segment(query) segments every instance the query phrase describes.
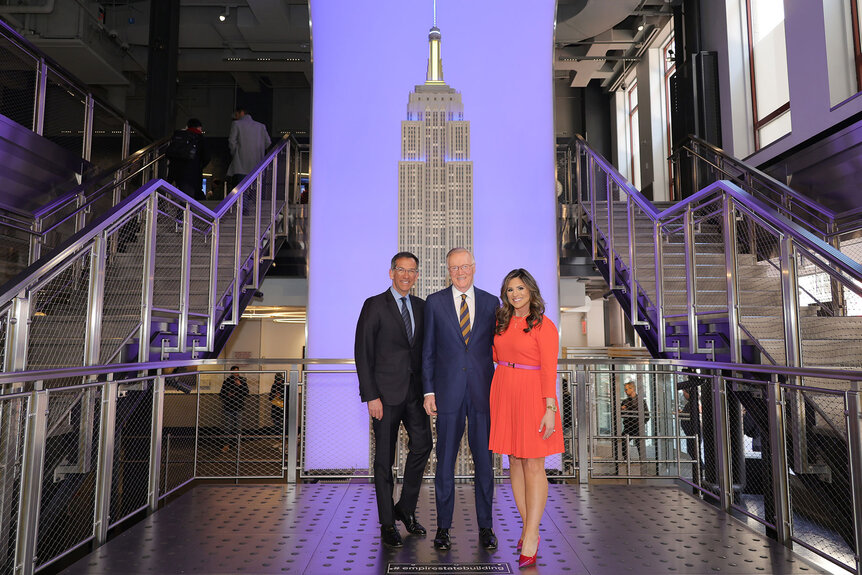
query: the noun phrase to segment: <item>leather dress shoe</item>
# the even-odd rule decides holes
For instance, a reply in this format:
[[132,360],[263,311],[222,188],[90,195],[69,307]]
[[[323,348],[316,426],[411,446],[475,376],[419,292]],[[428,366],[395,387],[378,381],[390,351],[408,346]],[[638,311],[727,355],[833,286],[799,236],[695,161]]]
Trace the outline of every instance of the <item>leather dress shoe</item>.
[[393,525],[383,525],[381,528],[381,540],[386,547],[399,548],[403,546],[403,542],[397,528]]
[[480,528],[479,533],[479,537],[480,543],[483,547],[487,549],[492,550],[497,548],[498,544],[497,538],[492,529],[493,528]]
[[448,528],[438,528],[435,535],[434,542],[434,547],[439,550],[449,550],[451,547],[451,542]]
[[426,535],[427,532],[425,528],[416,520],[415,513],[405,513],[398,505],[394,505],[394,515],[397,520],[403,523],[408,533],[416,535]]

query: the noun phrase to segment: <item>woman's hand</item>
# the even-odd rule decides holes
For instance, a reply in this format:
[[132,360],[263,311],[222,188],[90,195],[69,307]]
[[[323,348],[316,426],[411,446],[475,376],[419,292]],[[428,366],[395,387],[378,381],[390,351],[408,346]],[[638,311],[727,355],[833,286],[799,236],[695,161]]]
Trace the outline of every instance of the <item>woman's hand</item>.
[[551,410],[546,410],[544,415],[541,420],[539,431],[542,435],[542,438],[546,440],[554,433],[555,419],[555,412]]

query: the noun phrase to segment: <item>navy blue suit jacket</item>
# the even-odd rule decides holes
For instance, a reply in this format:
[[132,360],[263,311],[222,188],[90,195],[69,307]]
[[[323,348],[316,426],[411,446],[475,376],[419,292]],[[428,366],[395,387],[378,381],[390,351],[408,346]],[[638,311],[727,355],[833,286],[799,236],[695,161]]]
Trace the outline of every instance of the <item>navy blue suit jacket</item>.
[[498,299],[489,293],[474,287],[475,299],[475,313],[469,345],[465,345],[450,287],[427,296],[424,317],[425,324],[422,363],[423,394],[434,393],[438,412],[449,413],[457,411],[468,393],[471,405],[477,412],[490,412],[490,388],[494,370],[492,354],[492,347],[495,325],[495,311],[499,304]]

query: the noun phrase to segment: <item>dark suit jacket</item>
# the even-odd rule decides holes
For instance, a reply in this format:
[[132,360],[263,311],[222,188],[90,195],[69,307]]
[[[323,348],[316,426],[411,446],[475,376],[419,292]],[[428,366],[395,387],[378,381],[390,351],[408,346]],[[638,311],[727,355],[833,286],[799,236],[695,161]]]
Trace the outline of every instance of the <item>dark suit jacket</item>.
[[475,297],[475,312],[469,346],[464,344],[450,286],[427,297],[425,309],[425,338],[423,346],[422,363],[423,393],[434,393],[438,412],[450,413],[458,410],[467,393],[475,410],[486,413],[490,411],[490,388],[494,370],[492,352],[495,323],[495,311],[499,304],[498,299],[489,293],[474,287]]
[[379,398],[387,405],[397,405],[408,399],[408,391],[412,387],[414,396],[421,398],[421,357],[423,341],[423,319],[425,302],[420,298],[409,295],[414,319],[414,344],[410,345],[400,310],[400,306],[388,289],[381,294],[369,298],[365,301],[357,324],[355,342],[355,359],[362,402],[366,402]]

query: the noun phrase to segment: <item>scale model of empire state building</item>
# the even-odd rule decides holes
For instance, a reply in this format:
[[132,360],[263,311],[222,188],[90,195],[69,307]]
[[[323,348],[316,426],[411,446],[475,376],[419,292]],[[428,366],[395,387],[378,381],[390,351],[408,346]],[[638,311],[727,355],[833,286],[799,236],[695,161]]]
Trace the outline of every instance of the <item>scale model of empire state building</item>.
[[473,194],[473,165],[470,159],[470,124],[464,118],[461,95],[443,81],[441,50],[441,34],[435,23],[429,34],[429,56],[426,83],[416,86],[409,96],[407,120],[401,122],[401,159],[399,163],[399,250],[413,252],[419,259],[422,272],[415,285],[415,294],[422,298],[449,285],[445,256],[452,247],[464,247],[472,252]]

